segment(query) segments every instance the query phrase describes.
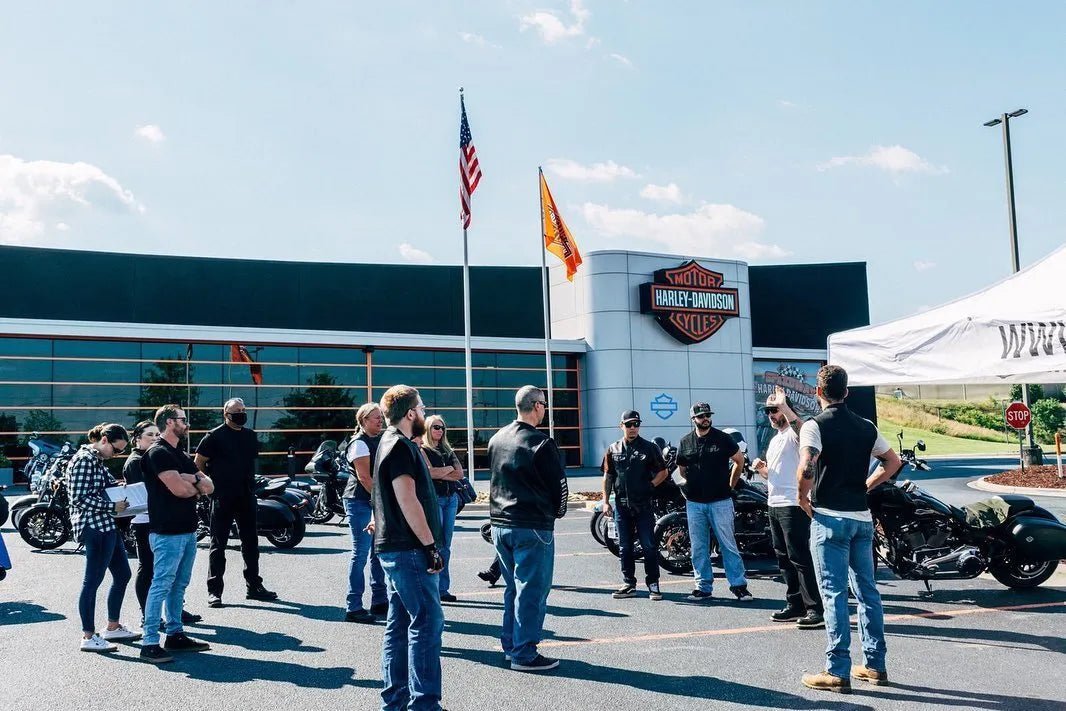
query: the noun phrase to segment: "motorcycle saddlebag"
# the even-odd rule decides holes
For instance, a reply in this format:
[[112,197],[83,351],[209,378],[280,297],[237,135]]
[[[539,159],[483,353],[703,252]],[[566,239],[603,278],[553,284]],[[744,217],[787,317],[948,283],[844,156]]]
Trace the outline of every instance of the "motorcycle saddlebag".
[[290,508],[277,501],[269,500],[259,500],[257,508],[257,528],[262,529],[271,530],[279,528],[285,528],[291,526],[295,519],[294,515]]
[[1058,560],[1066,558],[1066,525],[1056,520],[1023,516],[1016,519],[1011,527],[1010,533],[1016,544],[1019,553],[1027,560],[1032,562],[1051,560]]

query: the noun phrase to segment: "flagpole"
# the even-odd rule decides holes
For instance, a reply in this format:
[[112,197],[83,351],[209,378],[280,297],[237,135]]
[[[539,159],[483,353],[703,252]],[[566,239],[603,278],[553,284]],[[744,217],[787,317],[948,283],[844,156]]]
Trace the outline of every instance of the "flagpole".
[[474,450],[475,446],[473,414],[472,363],[471,338],[470,290],[470,281],[467,228],[463,228],[463,285],[464,309],[465,361],[466,409],[468,454],[468,475],[473,481],[474,475]]
[[549,436],[554,439],[553,379],[551,358],[550,337],[549,289],[544,230],[544,207],[542,183],[543,179],[542,167],[538,167],[538,192],[540,199],[539,229],[540,233],[540,251],[542,259],[542,291],[544,326],[544,346],[546,366],[547,386],[547,414],[549,430]]

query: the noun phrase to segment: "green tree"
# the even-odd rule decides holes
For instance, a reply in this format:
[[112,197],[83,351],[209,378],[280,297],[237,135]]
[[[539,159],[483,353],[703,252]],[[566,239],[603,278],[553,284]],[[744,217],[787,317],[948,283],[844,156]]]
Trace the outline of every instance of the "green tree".
[[186,385],[193,380],[195,367],[182,362],[157,361],[144,375],[138,399],[138,409],[128,413],[135,421],[153,418],[156,408],[169,404],[178,404],[186,408],[191,428],[200,431],[209,429],[214,425],[212,412],[193,409],[199,405],[200,387]]
[[1066,412],[1057,400],[1049,398],[1036,401],[1032,406],[1033,424],[1033,433],[1035,438],[1042,443],[1052,443],[1056,432],[1062,430],[1066,421]]
[[[29,440],[34,432],[61,432],[65,429],[63,423],[54,416],[51,410],[35,409],[30,410],[22,426],[22,430],[25,434],[23,438],[24,442]],[[57,444],[62,444],[64,437],[58,434],[52,435],[42,434],[41,439]]]
[[[1043,387],[1038,384],[1029,384],[1027,388],[1030,403],[1034,403],[1045,398]],[[1013,401],[1022,401],[1022,395],[1021,384],[1013,384],[1010,390],[1010,399]]]
[[337,433],[351,430],[354,425],[355,401],[349,389],[337,386],[336,378],[328,373],[318,373],[307,380],[308,388],[293,389],[282,399],[287,413],[275,422],[274,429],[282,431],[271,434],[269,444],[271,451],[287,451],[290,446],[295,446],[298,451],[313,451],[325,438],[337,437]]

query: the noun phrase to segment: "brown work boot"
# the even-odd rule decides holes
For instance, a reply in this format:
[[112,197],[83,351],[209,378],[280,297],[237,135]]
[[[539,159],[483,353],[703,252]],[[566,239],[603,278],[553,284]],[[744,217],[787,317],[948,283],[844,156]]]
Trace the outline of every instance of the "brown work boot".
[[851,687],[850,679],[840,677],[833,675],[826,671],[815,674],[807,674],[803,675],[802,680],[803,685],[812,689],[830,691],[840,693],[851,693]]
[[863,665],[864,666],[853,666],[851,669],[851,677],[857,679],[876,685],[884,685],[888,683],[888,676],[886,671],[878,671]]

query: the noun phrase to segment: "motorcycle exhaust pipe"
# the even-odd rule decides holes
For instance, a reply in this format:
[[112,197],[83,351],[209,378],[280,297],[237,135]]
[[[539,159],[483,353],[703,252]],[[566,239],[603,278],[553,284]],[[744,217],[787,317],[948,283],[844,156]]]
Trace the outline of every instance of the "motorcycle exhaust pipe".
[[[942,567],[950,565],[954,567],[958,574],[966,576],[976,576],[985,569],[987,563],[981,556],[978,548],[963,546],[946,555],[925,561],[919,566],[925,574],[932,576],[940,575]],[[949,576],[955,571],[942,571]]]

